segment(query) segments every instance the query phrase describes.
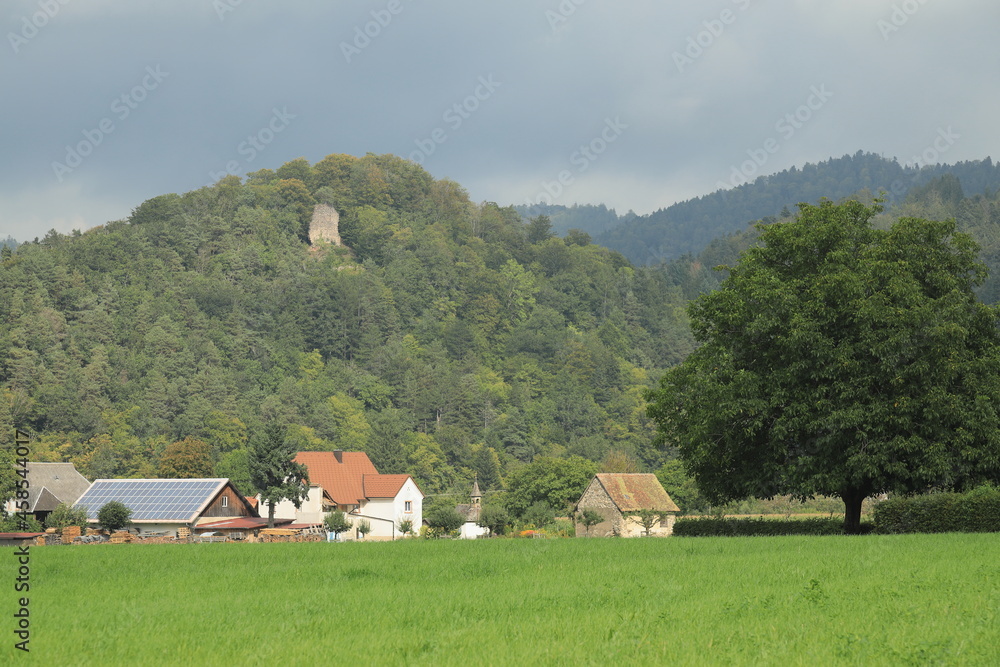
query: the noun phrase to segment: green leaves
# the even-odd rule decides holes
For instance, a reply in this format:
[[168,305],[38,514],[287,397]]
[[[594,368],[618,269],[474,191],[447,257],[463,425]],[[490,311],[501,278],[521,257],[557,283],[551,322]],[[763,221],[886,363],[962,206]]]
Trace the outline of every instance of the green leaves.
[[694,335],[704,344],[679,367],[667,371],[648,411],[666,438],[677,442],[686,464],[707,496],[715,502],[778,493],[859,496],[892,489],[919,489],[931,485],[952,486],[976,475],[998,475],[996,459],[1000,365],[995,310],[978,302],[972,290],[986,275],[974,241],[955,230],[955,223],[904,218],[887,230],[874,229],[870,221],[882,209],[853,202],[836,205],[826,201],[818,206],[801,205],[797,220],[760,227],[762,245],[746,251],[717,292],[702,297],[690,307]]

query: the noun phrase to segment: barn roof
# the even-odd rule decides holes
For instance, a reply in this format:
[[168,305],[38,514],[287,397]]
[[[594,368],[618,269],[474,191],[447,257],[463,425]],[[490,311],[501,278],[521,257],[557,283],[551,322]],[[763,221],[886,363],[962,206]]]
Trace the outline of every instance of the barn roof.
[[132,522],[189,523],[195,520],[230,482],[227,478],[202,478],[198,479],[100,479],[95,481],[76,503],[76,507],[87,507],[88,519],[95,520],[100,509],[109,501],[117,501],[132,509]]
[[61,503],[71,505],[90,487],[90,482],[80,474],[72,463],[27,462],[27,471],[29,512],[52,511]]
[[648,473],[598,473],[595,477],[621,512],[628,512],[649,509],[664,512],[680,512],[679,508],[671,499],[655,475]]

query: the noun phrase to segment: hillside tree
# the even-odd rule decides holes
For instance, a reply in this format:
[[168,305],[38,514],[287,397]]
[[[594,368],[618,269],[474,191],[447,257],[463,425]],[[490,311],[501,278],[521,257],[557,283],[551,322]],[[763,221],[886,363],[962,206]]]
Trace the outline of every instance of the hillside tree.
[[1000,335],[997,328],[998,310],[980,303],[972,290],[985,279],[986,267],[977,260],[978,246],[953,223],[903,217],[887,230],[873,228],[872,220],[882,207],[851,201],[836,205],[826,200],[817,206],[802,204],[795,220],[761,227],[760,244],[744,252],[719,290],[698,299],[690,308],[693,331],[701,346],[682,364],[669,370],[650,396],[650,411],[668,445],[676,445],[687,469],[711,503],[787,494],[804,499],[818,494],[840,496],[846,505],[845,531],[859,531],[862,500],[874,494],[964,487],[1000,475]]

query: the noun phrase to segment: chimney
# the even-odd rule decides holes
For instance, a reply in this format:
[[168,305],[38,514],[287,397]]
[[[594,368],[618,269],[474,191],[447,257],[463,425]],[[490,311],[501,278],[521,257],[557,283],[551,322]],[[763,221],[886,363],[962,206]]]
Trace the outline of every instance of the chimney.
[[338,463],[343,463],[343,450],[338,449],[333,452],[336,459]]

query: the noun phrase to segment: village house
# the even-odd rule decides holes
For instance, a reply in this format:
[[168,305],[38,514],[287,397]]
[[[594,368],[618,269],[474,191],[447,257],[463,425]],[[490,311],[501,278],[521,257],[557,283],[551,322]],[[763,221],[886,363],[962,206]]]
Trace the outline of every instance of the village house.
[[660,513],[660,519],[650,530],[650,536],[669,536],[672,532],[676,513],[680,511],[664,489],[654,474],[599,473],[592,480],[578,502],[576,508],[578,512],[593,510],[605,520],[587,530],[582,524],[577,523],[576,535],[634,537],[644,535],[646,531],[634,514],[642,509]]
[[[289,499],[275,504],[275,518],[294,519],[296,527],[321,524],[326,514],[333,511],[343,511],[354,526],[352,536],[361,537],[356,528],[362,520],[367,520],[371,528],[368,539],[394,539],[402,536],[399,526],[401,520],[410,520],[415,531],[421,525],[423,495],[410,475],[402,474],[380,474],[364,452],[350,452],[337,450],[332,452],[299,452],[293,461],[306,467],[310,484],[308,496],[297,509]],[[267,517],[268,506],[263,501],[260,505],[260,515]]]
[[[73,505],[90,486],[90,482],[80,474],[72,463],[28,462],[26,466],[28,486],[28,507],[27,512],[43,523],[50,513],[60,504]],[[6,504],[5,509],[8,514],[17,513],[16,499],[11,499]]]
[[257,513],[227,478],[192,479],[99,479],[77,500],[75,507],[86,508],[89,522],[96,525],[98,512],[109,501],[119,501],[131,510],[133,527],[140,535],[157,534],[176,535],[177,529],[184,528],[194,534],[204,524],[210,524],[226,519],[259,517]]

